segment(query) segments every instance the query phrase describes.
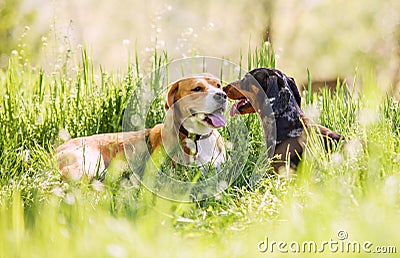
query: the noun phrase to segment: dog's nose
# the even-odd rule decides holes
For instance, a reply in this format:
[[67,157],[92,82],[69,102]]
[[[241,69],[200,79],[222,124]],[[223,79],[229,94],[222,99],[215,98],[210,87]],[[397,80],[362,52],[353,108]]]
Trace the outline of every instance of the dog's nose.
[[227,99],[227,95],[223,92],[219,92],[215,94],[214,97],[215,100],[221,102],[226,100]]

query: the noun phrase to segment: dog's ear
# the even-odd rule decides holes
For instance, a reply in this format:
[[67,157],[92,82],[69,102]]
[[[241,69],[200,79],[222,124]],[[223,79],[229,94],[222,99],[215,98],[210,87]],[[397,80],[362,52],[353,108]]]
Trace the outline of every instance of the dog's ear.
[[285,87],[285,83],[281,76],[279,77],[275,75],[270,75],[272,76],[267,76],[266,81],[267,92],[266,93],[268,97],[269,98],[273,98],[272,107],[273,111],[275,115],[279,115],[283,113],[288,107],[290,100],[291,95],[290,91],[288,87]]
[[282,88],[279,92],[275,98],[275,99],[273,102],[272,108],[275,115],[279,115],[283,113],[287,108],[289,104],[291,95],[288,89],[286,88]]
[[287,80],[290,88],[299,107],[301,107],[301,97],[297,87],[294,79],[290,77],[287,77]]
[[168,92],[167,97],[167,101],[165,105],[165,109],[167,110],[175,103],[176,99],[176,93],[178,92],[179,82],[180,81],[178,81],[173,84]]

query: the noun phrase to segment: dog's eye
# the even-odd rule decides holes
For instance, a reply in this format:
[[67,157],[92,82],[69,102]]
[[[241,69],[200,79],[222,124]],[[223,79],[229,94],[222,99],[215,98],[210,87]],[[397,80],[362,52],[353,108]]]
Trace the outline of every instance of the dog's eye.
[[198,86],[197,87],[192,89],[191,91],[196,92],[198,92],[202,90],[202,87]]
[[217,86],[217,88],[221,88],[221,84],[218,83]]

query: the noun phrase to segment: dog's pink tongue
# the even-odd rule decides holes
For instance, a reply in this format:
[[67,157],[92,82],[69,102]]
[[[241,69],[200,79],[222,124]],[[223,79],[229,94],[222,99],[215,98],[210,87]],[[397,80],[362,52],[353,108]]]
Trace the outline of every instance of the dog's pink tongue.
[[226,118],[221,114],[209,114],[208,117],[211,121],[211,123],[214,127],[218,128],[224,126],[225,126],[226,122]]
[[234,103],[231,108],[230,112],[230,116],[232,117],[236,115],[236,114],[240,114],[240,112],[238,110],[238,106],[240,102],[239,100],[238,102]]

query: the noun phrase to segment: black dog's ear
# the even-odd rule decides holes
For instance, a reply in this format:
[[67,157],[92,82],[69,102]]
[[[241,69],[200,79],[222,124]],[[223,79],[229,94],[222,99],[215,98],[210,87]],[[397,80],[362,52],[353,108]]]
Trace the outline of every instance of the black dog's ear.
[[273,103],[272,108],[275,115],[279,115],[283,113],[288,107],[290,100],[291,95],[288,89],[286,88],[282,88],[278,93],[273,101]]
[[285,87],[285,83],[283,79],[275,74],[274,75],[266,76],[266,82],[265,84],[267,89],[266,93],[268,98],[270,98],[272,106],[273,111],[276,116],[282,114],[288,107],[290,100],[291,95],[290,91],[288,87]]
[[293,93],[295,99],[299,107],[301,107],[301,97],[300,95],[294,79],[290,77],[287,77],[288,81],[287,79],[290,88]]

